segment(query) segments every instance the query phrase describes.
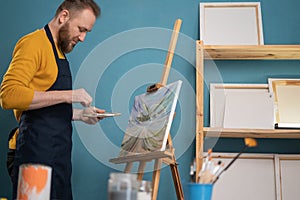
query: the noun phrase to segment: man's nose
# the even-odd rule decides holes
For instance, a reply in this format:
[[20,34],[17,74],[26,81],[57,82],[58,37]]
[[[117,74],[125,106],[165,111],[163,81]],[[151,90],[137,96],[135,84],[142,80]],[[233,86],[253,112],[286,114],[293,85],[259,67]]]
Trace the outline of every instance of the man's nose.
[[86,35],[85,31],[84,33],[82,33],[80,34],[78,39],[79,39],[80,42],[84,42]]

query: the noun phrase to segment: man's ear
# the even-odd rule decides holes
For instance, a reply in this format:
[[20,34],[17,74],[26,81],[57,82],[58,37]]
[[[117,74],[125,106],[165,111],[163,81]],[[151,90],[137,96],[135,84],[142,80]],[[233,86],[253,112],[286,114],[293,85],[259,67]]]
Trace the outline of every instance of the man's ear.
[[65,9],[61,11],[58,17],[59,23],[59,24],[63,24],[69,20],[70,18],[70,14],[68,10]]

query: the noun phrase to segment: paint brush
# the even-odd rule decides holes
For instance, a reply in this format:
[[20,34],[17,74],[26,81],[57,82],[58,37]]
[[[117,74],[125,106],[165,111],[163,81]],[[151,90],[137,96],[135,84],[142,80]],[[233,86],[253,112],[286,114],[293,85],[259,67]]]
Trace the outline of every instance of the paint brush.
[[257,145],[257,141],[255,139],[251,138],[244,138],[244,142],[245,146],[243,148],[231,161],[220,173],[213,182],[214,184],[217,181],[221,174],[229,168],[238,158],[248,147],[256,147]]

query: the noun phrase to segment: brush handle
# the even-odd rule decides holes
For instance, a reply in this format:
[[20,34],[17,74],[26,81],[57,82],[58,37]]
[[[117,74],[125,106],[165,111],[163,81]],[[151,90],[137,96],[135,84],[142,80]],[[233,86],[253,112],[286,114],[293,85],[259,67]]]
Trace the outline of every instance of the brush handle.
[[237,159],[248,147],[249,146],[245,146],[234,158],[224,169],[223,171],[227,170]]
[[213,182],[213,184],[219,179],[220,175],[230,167],[237,159],[248,147],[249,146],[245,146],[231,161],[220,173]]

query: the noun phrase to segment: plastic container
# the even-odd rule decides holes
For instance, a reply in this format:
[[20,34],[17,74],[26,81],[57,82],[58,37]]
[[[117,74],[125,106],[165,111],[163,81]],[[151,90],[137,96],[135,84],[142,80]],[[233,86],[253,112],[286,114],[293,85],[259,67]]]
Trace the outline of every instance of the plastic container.
[[187,183],[185,186],[185,200],[210,200],[212,199],[213,185],[214,184],[203,184],[191,183]]
[[139,187],[137,195],[137,200],[151,200],[152,196],[152,182],[150,181],[143,180],[139,182]]
[[137,200],[137,195],[139,184],[137,180],[137,176],[136,174],[122,173],[110,173],[110,178],[108,182],[108,200]]

